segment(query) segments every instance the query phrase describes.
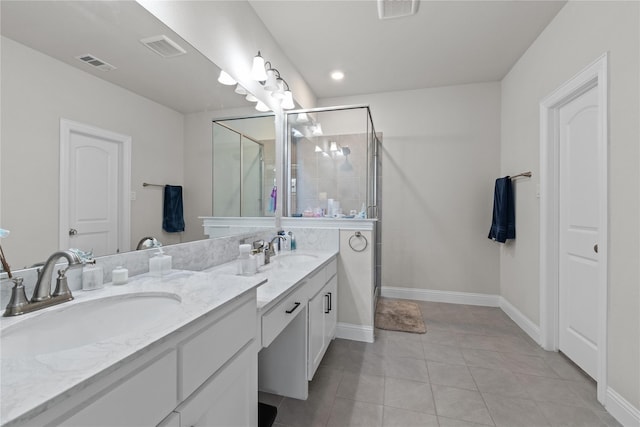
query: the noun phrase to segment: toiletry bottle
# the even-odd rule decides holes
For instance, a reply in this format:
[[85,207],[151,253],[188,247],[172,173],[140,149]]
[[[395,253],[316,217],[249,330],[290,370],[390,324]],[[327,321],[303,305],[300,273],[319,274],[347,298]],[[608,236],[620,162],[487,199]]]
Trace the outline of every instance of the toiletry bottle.
[[112,284],[115,285],[122,285],[127,283],[128,279],[128,270],[121,266],[117,266],[112,272]]
[[247,244],[242,244],[239,246],[238,269],[238,273],[246,276],[250,275],[255,274],[257,267],[257,261],[255,257],[251,253],[251,245]]
[[95,265],[88,266],[86,263],[83,267],[82,278],[82,290],[94,290],[103,288],[103,268],[99,266]]
[[297,247],[295,236],[292,231],[290,231],[288,232],[289,238],[289,247],[291,251],[294,251],[298,248]]
[[158,248],[158,253],[149,259],[149,271],[151,275],[156,277],[160,277],[169,273],[172,267],[172,257],[164,254],[162,248]]

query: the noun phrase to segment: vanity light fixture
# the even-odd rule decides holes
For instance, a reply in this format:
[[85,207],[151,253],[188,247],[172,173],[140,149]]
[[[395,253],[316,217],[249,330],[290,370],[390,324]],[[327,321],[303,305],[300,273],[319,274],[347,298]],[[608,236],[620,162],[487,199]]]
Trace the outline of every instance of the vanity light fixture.
[[264,112],[270,111],[270,108],[265,104],[261,101],[258,100],[258,101],[255,107],[257,111]]
[[251,78],[259,82],[265,82],[267,79],[267,75],[265,69],[265,63],[264,59],[261,55],[260,51],[258,51],[258,54],[253,58],[253,62],[251,72]]
[[284,93],[285,88],[284,85],[284,81],[282,78],[278,78],[277,81],[276,86],[277,84],[276,90],[272,91],[272,97],[280,100],[284,99],[285,94]]
[[241,95],[248,95],[248,93],[246,89],[242,86],[239,84],[238,83],[234,91],[234,92]]
[[270,61],[265,61],[258,50],[258,54],[254,57],[250,77],[261,84],[265,90],[271,92],[271,96],[276,100],[281,101],[281,109],[291,109],[295,108],[292,93],[287,82],[282,77],[279,71],[274,67],[272,65]]
[[317,145],[316,144],[314,151],[314,152],[318,153],[319,152],[323,152],[322,148],[321,148]]
[[295,108],[295,105],[293,99],[291,90],[289,89],[287,84],[287,88],[284,93],[284,97],[281,104],[281,107],[286,110],[293,109]]
[[257,102],[258,100],[253,94],[249,93],[248,92],[245,98],[245,99],[250,102]]
[[235,79],[234,79],[227,73],[223,70],[221,70],[218,78],[218,82],[224,85],[236,85],[237,83]]
[[266,70],[266,75],[267,77],[263,87],[264,87],[265,90],[270,91],[276,91],[278,88],[277,80],[279,77],[279,72],[277,77],[276,75],[277,71],[278,70],[272,69],[274,68],[270,68]]
[[330,144],[330,149],[328,149],[332,152],[336,152],[338,151],[337,144],[335,141],[331,141]]
[[312,129],[312,135],[315,136],[321,136],[323,135],[322,128],[320,123],[317,123]]

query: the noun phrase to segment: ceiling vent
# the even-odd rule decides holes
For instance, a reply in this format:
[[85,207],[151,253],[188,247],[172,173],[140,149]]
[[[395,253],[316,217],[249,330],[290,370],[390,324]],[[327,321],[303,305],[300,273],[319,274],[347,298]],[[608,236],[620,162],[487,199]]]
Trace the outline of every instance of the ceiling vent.
[[140,40],[140,42],[159,55],[165,58],[169,58],[179,56],[187,53],[186,51],[175,42],[164,35],[155,36],[146,38]]
[[76,56],[76,60],[77,59],[83,62],[101,70],[102,71],[108,71],[115,70],[116,67],[106,62],[101,60],[94,56],[90,54],[86,54],[84,55]]
[[379,19],[383,20],[386,19],[398,18],[413,15],[417,13],[419,0],[377,0],[378,12]]

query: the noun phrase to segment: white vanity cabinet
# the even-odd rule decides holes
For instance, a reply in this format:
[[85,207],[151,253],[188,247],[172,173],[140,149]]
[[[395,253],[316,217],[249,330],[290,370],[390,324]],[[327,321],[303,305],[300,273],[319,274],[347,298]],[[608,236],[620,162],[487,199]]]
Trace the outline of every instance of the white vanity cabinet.
[[25,425],[100,426],[176,426],[257,426],[258,420],[257,407],[258,370],[257,361],[258,347],[256,326],[258,321],[256,306],[256,290],[252,289],[178,330],[130,361],[125,362],[111,373],[88,385],[85,389],[23,424]]
[[307,379],[311,381],[331,341],[335,336],[337,321],[337,279],[334,260],[330,265],[325,268],[324,276],[327,281],[323,283],[321,290],[314,295],[309,301],[308,312],[308,348]]
[[262,348],[259,354],[259,390],[271,393],[304,400],[308,397],[308,381],[311,380],[331,340],[335,337],[337,321],[337,295],[338,289],[337,260],[334,255],[323,265],[297,282],[293,289],[279,298],[275,304],[262,315]]

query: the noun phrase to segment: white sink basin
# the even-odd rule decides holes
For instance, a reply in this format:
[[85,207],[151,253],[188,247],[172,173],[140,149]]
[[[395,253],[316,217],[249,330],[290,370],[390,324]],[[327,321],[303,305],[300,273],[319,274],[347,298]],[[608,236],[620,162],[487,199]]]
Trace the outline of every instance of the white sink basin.
[[60,305],[54,310],[48,311],[8,327],[3,331],[1,336],[2,346],[0,354],[3,359],[11,359],[19,357],[30,357],[79,347],[154,326],[160,321],[168,318],[180,308],[181,299],[177,294],[158,292],[148,292],[108,297],[67,305]]

